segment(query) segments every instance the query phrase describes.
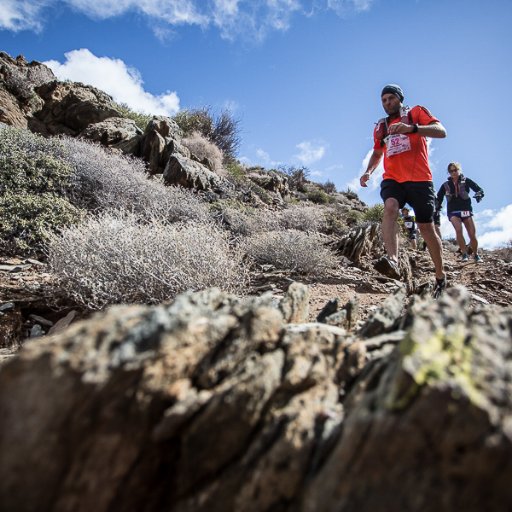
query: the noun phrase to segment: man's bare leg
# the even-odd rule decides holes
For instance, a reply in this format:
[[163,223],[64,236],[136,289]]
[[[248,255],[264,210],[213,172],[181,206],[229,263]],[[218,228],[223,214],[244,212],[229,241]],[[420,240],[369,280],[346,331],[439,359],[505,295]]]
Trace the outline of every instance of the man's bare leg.
[[443,265],[442,247],[442,243],[435,230],[433,222],[429,223],[418,223],[421,234],[426,243],[435,268],[435,274],[437,279],[442,279],[445,277]]
[[398,230],[397,221],[399,210],[399,204],[397,200],[393,198],[388,198],[384,204],[384,209],[382,223],[381,227],[384,244],[388,257],[397,263],[398,261]]

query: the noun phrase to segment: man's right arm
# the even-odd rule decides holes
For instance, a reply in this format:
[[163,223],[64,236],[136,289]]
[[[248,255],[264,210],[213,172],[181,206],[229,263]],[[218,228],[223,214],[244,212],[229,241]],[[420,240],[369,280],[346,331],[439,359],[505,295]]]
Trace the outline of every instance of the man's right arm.
[[383,154],[383,150],[374,149],[369,161],[366,172],[361,176],[360,181],[360,185],[363,187],[367,187],[367,182],[370,178],[371,174],[379,164],[382,158]]

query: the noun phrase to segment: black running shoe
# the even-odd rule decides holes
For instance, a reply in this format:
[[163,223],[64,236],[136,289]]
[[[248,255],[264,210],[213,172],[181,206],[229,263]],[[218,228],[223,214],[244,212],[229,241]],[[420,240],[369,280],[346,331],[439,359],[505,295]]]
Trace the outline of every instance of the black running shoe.
[[444,277],[440,279],[436,278],[436,283],[432,294],[434,299],[435,299],[439,298],[442,294],[446,287],[446,277]]
[[383,256],[375,263],[374,268],[379,272],[384,275],[393,279],[400,280],[400,271],[397,263],[386,256]]

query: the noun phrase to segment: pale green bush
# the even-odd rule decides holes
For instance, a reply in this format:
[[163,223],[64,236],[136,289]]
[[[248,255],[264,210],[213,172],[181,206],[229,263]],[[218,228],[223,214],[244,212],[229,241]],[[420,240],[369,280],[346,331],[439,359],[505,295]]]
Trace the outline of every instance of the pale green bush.
[[47,139],[25,130],[2,126],[0,130],[0,250],[4,253],[28,256],[40,254],[44,249],[48,231],[57,230],[61,227],[78,221],[81,217],[81,212],[68,201],[73,170],[63,158],[64,148],[58,139]]
[[64,198],[48,193],[41,194],[7,193],[0,196],[0,252],[13,255],[38,255],[44,252],[50,232],[57,231],[65,226],[79,222],[82,217],[82,213]]

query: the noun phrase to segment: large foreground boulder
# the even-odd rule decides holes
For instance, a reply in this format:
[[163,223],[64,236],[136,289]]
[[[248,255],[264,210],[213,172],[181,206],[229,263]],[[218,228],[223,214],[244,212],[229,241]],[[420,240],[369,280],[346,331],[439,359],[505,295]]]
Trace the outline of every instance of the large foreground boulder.
[[296,283],[280,302],[269,295],[241,300],[214,290],[180,296],[172,305],[156,307],[120,306],[75,325],[62,334],[27,343],[21,353],[0,367],[0,502],[2,510],[31,511],[277,511],[506,511],[512,501],[512,387],[511,348],[512,311],[485,309],[466,316],[468,293],[456,288],[439,301],[418,300],[392,331],[369,338],[327,324],[286,323],[305,319],[306,290]]

